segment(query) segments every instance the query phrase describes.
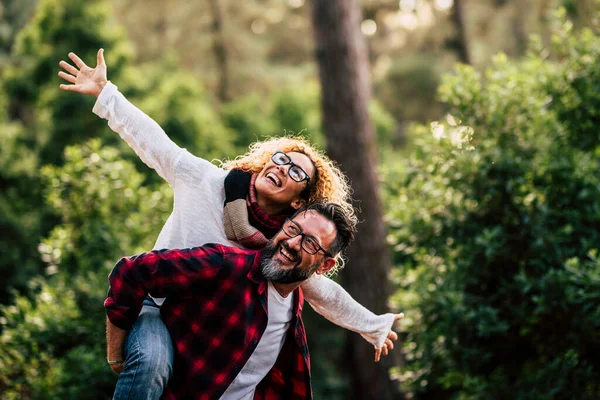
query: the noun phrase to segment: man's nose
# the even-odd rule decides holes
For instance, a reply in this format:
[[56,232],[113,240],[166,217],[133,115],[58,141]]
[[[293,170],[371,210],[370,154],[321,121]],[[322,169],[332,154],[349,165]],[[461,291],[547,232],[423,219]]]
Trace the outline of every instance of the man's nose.
[[300,251],[301,249],[302,235],[298,235],[294,237],[289,239],[288,239],[287,243],[289,247],[297,251]]

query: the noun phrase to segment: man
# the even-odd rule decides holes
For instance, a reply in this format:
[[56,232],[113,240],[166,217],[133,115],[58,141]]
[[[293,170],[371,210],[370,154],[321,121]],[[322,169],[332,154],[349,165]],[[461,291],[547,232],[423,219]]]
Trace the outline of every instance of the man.
[[174,373],[164,394],[165,398],[232,399],[304,399],[312,397],[310,382],[310,360],[301,316],[303,296],[299,285],[313,274],[324,274],[335,265],[334,257],[345,249],[353,237],[355,228],[339,205],[329,203],[315,203],[297,212],[269,242],[263,250],[246,250],[215,244],[184,250],[161,250],[123,259],[116,265],[110,276],[111,289],[105,304],[110,322],[127,331],[135,322],[147,294],[167,298],[161,310],[175,348]]

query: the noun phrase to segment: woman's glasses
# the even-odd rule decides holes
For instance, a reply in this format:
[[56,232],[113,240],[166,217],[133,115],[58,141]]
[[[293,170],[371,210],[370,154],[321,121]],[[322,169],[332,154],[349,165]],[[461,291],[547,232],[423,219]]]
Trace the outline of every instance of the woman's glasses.
[[291,158],[283,151],[277,150],[272,156],[271,158],[274,163],[278,165],[290,165],[288,173],[291,179],[299,183],[306,181],[308,185],[310,182],[310,178],[306,172],[299,166],[292,162]]

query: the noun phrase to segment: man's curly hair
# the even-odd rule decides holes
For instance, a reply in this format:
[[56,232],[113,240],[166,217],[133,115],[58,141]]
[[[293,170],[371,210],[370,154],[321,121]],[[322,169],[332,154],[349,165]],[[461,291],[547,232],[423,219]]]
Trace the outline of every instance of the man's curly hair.
[[[314,148],[304,137],[298,136],[272,137],[271,138],[251,144],[247,153],[232,160],[222,162],[222,169],[240,169],[255,173],[260,173],[265,165],[270,161],[273,154],[277,149],[287,153],[294,152],[305,154],[314,164],[316,171],[316,182],[311,182],[310,191],[307,197],[309,203],[325,201],[338,204],[343,209],[354,228],[357,223],[357,217],[352,205],[351,190],[346,177],[335,163],[321,151]],[[339,256],[336,270],[342,269],[344,263],[343,257]]]

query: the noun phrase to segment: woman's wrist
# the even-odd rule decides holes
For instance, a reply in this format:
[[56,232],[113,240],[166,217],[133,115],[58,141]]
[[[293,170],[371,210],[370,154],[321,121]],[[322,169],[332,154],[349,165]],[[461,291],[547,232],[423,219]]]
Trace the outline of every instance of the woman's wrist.
[[95,97],[98,98],[106,85],[108,81],[106,80],[104,80],[97,83],[98,88],[96,92],[94,94]]

